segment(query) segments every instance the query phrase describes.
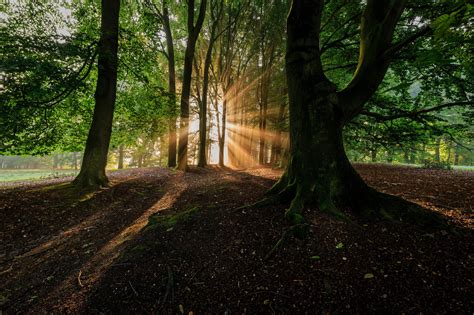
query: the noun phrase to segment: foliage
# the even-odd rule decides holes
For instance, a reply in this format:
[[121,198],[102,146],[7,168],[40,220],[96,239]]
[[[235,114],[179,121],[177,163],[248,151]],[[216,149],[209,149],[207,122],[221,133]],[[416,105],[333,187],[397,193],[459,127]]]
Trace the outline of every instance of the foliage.
[[434,169],[451,170],[452,168],[449,162],[445,161],[437,161],[430,159],[425,159],[423,162],[423,168],[430,169]]

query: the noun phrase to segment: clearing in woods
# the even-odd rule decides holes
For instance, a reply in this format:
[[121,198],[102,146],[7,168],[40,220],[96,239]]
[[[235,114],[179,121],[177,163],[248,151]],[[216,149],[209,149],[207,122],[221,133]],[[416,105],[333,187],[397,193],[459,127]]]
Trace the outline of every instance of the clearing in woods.
[[111,187],[80,198],[60,189],[51,189],[51,183],[67,182],[64,178],[0,189],[0,240],[0,309],[6,313],[71,312],[132,312],[153,311],[179,313],[214,311],[288,312],[317,310],[323,312],[430,312],[462,313],[473,309],[473,236],[474,172],[430,170],[382,165],[356,165],[357,170],[369,184],[384,192],[401,196],[445,215],[454,230],[425,231],[407,224],[382,221],[365,221],[350,215],[354,222],[341,222],[314,209],[306,209],[304,214],[311,226],[308,236],[304,241],[288,238],[272,252],[272,248],[288,230],[289,224],[282,215],[287,205],[283,204],[260,208],[237,208],[259,200],[280,175],[280,171],[264,168],[241,171],[211,167],[184,173],[159,168],[135,169],[113,173]]

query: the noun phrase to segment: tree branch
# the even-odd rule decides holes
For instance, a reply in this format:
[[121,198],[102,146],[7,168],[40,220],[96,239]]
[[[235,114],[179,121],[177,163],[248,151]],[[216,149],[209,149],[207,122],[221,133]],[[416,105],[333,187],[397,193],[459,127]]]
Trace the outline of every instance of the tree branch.
[[459,102],[455,102],[443,104],[428,108],[416,111],[410,112],[405,112],[388,116],[376,113],[366,111],[362,111],[361,114],[370,117],[372,117],[379,121],[388,121],[397,119],[402,118],[407,118],[414,117],[431,112],[438,111],[442,109],[451,107],[469,105],[473,105],[474,101],[461,101]]
[[432,34],[432,30],[430,26],[425,26],[418,31],[402,40],[398,42],[391,45],[383,54],[383,58],[390,58],[401,50],[421,37]]

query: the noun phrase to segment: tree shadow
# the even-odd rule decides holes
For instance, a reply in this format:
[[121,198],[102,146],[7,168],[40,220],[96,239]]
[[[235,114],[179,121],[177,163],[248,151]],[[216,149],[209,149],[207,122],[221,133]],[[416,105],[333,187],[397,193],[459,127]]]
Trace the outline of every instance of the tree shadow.
[[[42,301],[55,294],[62,294],[67,291],[80,289],[87,284],[86,273],[101,268],[102,261],[113,259],[123,244],[134,236],[135,232],[145,225],[150,214],[161,209],[153,207],[168,193],[165,188],[170,177],[170,171],[161,169],[149,169],[147,174],[138,177],[113,181],[111,187],[94,193],[75,195],[68,189],[48,189],[48,187],[17,192],[13,190],[3,194],[7,204],[3,212],[4,217],[11,216],[6,220],[2,244],[7,247],[0,252],[6,252],[9,246],[13,247],[1,261],[0,288],[3,302],[0,309],[10,312],[22,312],[28,310],[41,309]],[[84,278],[78,277],[80,271]]]

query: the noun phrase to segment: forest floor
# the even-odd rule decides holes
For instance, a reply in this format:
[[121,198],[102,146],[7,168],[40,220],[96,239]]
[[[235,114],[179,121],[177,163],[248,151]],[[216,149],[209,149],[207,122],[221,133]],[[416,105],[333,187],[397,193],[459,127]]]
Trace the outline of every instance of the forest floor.
[[306,240],[290,238],[271,255],[267,255],[290,227],[284,216],[285,204],[240,210],[240,206],[258,201],[280,175],[281,171],[264,168],[241,171],[211,167],[204,169],[193,168],[186,174],[161,168],[133,169],[113,173],[111,187],[79,198],[59,185],[64,179],[0,188],[0,313],[161,313],[291,313],[300,312],[323,313],[462,313],[471,314],[474,310],[474,236],[474,172],[428,170],[381,165],[356,165],[357,170],[370,185],[384,192],[401,196],[442,214],[448,219],[450,228],[430,232],[408,224],[383,221],[367,221],[352,216],[353,223],[339,221],[314,209],[307,209],[304,214],[311,227]]

